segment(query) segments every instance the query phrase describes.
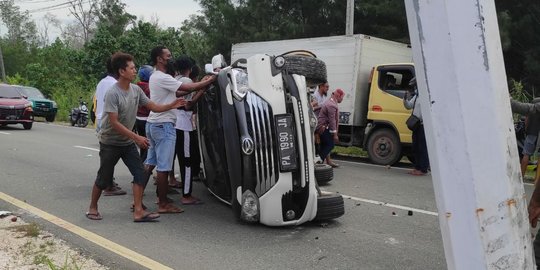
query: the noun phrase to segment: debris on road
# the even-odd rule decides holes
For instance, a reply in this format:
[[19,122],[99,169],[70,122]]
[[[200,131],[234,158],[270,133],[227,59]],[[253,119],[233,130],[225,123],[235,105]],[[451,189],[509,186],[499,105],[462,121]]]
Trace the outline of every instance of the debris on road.
[[3,218],[11,215],[11,212],[7,211],[0,211],[0,218]]

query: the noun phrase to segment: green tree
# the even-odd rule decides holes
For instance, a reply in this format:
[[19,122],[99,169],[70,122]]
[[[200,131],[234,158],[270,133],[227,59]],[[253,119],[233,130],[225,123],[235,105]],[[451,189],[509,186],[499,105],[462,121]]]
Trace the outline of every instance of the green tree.
[[501,37],[506,70],[509,80],[513,79],[522,83],[524,87],[531,95],[538,96],[538,93],[534,93],[540,86],[540,55],[540,17],[540,2],[531,0],[509,1],[495,0],[498,13],[499,28],[501,29]]
[[98,11],[98,24],[107,29],[114,36],[118,36],[124,34],[127,26],[135,22],[137,17],[133,15],[126,12],[125,9],[126,4],[123,3],[119,0],[102,0],[99,5],[100,7]]
[[31,20],[28,11],[22,12],[19,7],[14,5],[14,0],[7,0],[3,1],[0,1],[0,18],[2,22],[7,28],[7,34],[5,38],[10,42],[17,43],[23,42],[29,44],[36,44],[38,40],[36,24]]

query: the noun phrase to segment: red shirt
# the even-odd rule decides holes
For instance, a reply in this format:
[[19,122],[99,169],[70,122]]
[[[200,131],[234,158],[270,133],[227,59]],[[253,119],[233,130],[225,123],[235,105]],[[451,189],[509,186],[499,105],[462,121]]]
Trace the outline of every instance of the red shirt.
[[329,98],[331,99],[326,100],[321,107],[318,117],[318,121],[317,130],[323,127],[328,129],[333,132],[337,132],[339,112],[337,102],[333,98]]
[[[150,93],[149,86],[148,82],[143,82],[141,81],[137,83],[137,84],[143,91],[148,98],[150,98]],[[151,111],[144,106],[139,106],[137,113],[137,116],[140,117],[148,117],[150,112]]]

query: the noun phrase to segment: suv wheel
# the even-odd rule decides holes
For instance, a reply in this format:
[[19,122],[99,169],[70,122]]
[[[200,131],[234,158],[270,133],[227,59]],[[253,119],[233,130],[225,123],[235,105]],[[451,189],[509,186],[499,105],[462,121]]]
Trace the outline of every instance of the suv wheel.
[[344,209],[344,201],[341,195],[334,193],[329,194],[323,194],[318,197],[317,208],[317,214],[314,220],[318,221],[329,220],[337,218],[344,215],[345,210]]
[[315,177],[319,185],[323,185],[328,183],[329,182],[334,179],[333,169],[330,165],[326,164],[315,164],[314,170],[315,172]]
[[302,75],[306,77],[306,81],[310,86],[310,84],[317,85],[323,83],[327,81],[327,76],[326,65],[322,60],[312,57],[296,55],[284,55],[285,61],[284,69],[288,70],[290,73],[295,74]]
[[31,123],[22,123],[25,130],[30,130],[32,128],[33,124],[33,122],[29,122]]
[[55,115],[53,115],[45,117],[47,122],[54,122],[55,118]]

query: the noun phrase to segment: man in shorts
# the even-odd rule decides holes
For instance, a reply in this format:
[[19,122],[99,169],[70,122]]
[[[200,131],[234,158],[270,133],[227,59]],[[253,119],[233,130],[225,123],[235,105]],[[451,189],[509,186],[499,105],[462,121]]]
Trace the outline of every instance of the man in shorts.
[[143,210],[142,199],[143,193],[148,177],[145,172],[140,156],[137,149],[137,145],[141,148],[147,148],[149,144],[146,138],[138,135],[132,131],[136,119],[136,115],[139,105],[148,107],[151,111],[161,112],[184,106],[187,102],[183,99],[175,99],[166,104],[159,105],[148,99],[140,87],[131,83],[137,75],[134,59],[131,55],[119,52],[114,54],[111,61],[114,73],[118,80],[107,92],[104,99],[104,116],[102,120],[102,129],[99,134],[100,148],[100,167],[92,190],[91,201],[86,217],[92,220],[101,220],[102,217],[98,210],[98,202],[103,190],[112,184],[114,168],[121,157],[133,176],[133,184],[134,208],[133,217],[135,222],[151,221],[159,217],[159,213],[150,213]]
[[521,167],[522,175],[524,178],[531,155],[533,155],[536,149],[536,144],[538,139],[538,135],[540,131],[540,98],[536,98],[530,103],[522,103],[511,99],[511,104],[512,112],[528,116],[527,117],[527,124],[525,132],[526,136],[523,148],[523,157],[521,161]]
[[[176,114],[175,110],[169,110],[159,113],[151,112],[147,120],[146,134],[150,144],[148,151],[147,158],[145,162],[148,176],[156,167],[157,173],[158,213],[182,213],[182,209],[173,205],[171,200],[166,196],[169,188],[167,178],[172,168],[175,151],[176,137],[176,131],[175,127],[176,119]],[[165,104],[176,98],[194,90],[204,88],[216,80],[216,76],[205,76],[200,82],[194,83],[182,82],[175,79],[168,71],[175,70],[171,52],[165,46],[157,46],[151,52],[151,60],[155,66],[155,70],[149,80],[149,84],[151,100],[158,104]]]

